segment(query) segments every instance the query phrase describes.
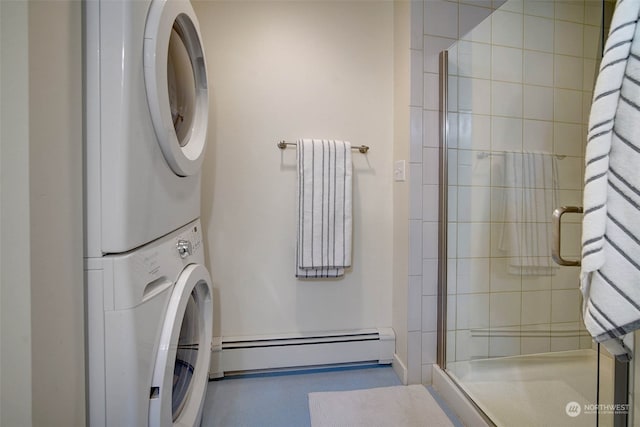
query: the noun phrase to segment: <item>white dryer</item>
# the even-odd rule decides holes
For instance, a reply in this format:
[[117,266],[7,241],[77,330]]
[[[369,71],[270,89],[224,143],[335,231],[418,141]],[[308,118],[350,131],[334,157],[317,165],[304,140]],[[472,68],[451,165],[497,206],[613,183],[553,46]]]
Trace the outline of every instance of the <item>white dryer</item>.
[[86,65],[85,69],[86,179],[87,256],[92,257],[131,250],[179,228],[200,216],[200,169],[206,145],[208,117],[208,96],[206,66],[198,22],[189,0],[85,0]]
[[203,265],[204,257],[199,219],[171,234],[129,253],[86,259],[88,342],[89,424],[93,427],[104,426],[160,427],[171,426],[193,427],[200,424],[203,403],[208,380],[213,316],[211,278]]

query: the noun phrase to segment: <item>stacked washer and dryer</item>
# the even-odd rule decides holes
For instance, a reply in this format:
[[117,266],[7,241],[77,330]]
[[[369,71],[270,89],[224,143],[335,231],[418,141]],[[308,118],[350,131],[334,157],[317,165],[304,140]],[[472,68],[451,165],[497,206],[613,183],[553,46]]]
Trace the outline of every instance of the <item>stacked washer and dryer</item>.
[[188,0],[85,0],[85,182],[85,261],[87,324],[88,417],[91,426],[194,426],[200,423],[208,376],[213,316],[211,280],[205,267],[200,220],[200,169],[205,149],[208,115],[208,100],[206,67],[197,19]]

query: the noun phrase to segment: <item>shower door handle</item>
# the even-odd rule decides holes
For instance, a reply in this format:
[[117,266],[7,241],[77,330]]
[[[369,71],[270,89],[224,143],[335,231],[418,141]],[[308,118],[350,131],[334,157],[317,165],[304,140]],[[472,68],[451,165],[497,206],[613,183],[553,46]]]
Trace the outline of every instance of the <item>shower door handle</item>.
[[581,266],[581,260],[566,260],[561,255],[561,218],[566,213],[583,213],[583,207],[569,206],[564,206],[554,210],[553,215],[553,235],[552,258],[556,263],[562,266]]

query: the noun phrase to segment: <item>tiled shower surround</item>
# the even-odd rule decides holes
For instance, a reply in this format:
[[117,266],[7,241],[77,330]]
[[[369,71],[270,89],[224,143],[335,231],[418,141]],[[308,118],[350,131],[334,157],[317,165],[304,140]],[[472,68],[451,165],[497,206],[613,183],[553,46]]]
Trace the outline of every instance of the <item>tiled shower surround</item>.
[[[585,134],[599,51],[602,8],[600,1],[461,1],[429,0],[412,3],[411,74],[410,223],[408,374],[410,382],[429,382],[436,353],[436,312],[438,245],[438,53],[449,48],[449,199],[447,361],[586,348],[592,343],[581,326],[577,267],[556,268],[553,275],[509,274],[510,259],[518,254],[500,249],[498,241],[509,220],[501,211],[507,186],[501,173],[512,156],[521,161],[522,153],[546,153],[557,165],[557,191],[546,191],[547,203],[581,206]],[[568,214],[563,217],[563,256],[576,259],[579,254],[580,216]]]

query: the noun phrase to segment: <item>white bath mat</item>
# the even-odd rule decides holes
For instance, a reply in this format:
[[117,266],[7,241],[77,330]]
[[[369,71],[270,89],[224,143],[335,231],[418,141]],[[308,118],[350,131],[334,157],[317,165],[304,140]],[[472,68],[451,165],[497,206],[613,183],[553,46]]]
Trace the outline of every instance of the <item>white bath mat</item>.
[[338,427],[345,426],[389,427],[412,426],[449,427],[454,425],[424,386],[418,385],[398,386],[339,392],[321,392],[309,393],[309,404],[312,427]]

